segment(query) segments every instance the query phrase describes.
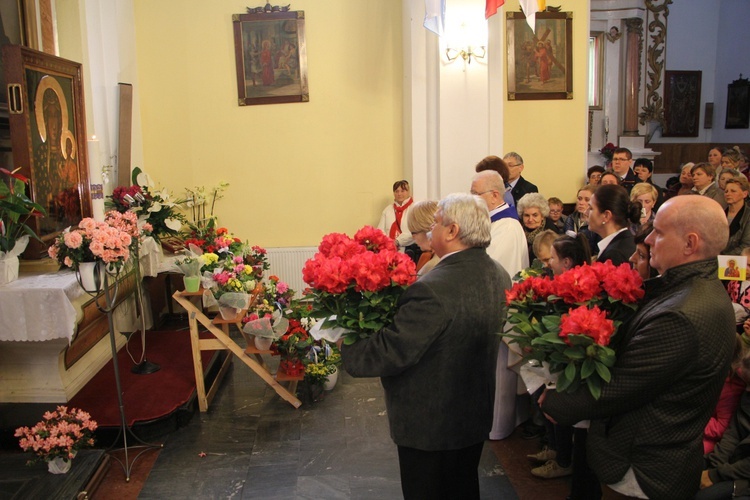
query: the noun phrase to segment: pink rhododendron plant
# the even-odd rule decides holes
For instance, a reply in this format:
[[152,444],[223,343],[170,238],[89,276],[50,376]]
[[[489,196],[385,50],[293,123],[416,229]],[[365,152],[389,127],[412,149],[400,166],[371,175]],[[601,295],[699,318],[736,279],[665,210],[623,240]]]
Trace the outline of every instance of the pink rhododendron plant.
[[35,453],[35,457],[27,462],[30,464],[38,460],[49,461],[57,457],[72,459],[80,448],[93,446],[94,442],[93,433],[97,428],[97,424],[86,411],[74,408],[69,409],[64,406],[58,406],[55,411],[44,413],[42,420],[32,427],[21,427],[15,430],[15,437],[20,437],[19,444],[24,451]]

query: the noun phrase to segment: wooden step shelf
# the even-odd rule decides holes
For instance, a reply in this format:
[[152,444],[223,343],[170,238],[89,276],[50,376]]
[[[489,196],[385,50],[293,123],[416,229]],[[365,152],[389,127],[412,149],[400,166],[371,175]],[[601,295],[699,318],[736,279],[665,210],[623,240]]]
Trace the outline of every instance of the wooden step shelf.
[[[242,330],[241,319],[245,313],[232,320],[224,320],[220,315],[210,320],[190,299],[203,292],[188,293],[178,291],[173,294],[173,298],[188,312],[195,375],[199,406],[201,412],[206,412],[218,388],[219,383],[234,355],[254,372],[280,396],[296,408],[301,407],[301,402],[295,395],[298,381],[305,377],[284,378],[285,372],[279,371],[274,378],[261,355],[271,352],[260,351],[255,348],[254,343],[248,342],[245,349],[239,346],[229,335],[230,324],[238,327],[247,341],[248,337]],[[205,389],[201,356],[201,352],[207,350],[227,350],[229,355],[209,390]],[[214,338],[208,339],[199,339],[198,323],[202,324]],[[289,382],[289,388],[283,387],[279,382]]]

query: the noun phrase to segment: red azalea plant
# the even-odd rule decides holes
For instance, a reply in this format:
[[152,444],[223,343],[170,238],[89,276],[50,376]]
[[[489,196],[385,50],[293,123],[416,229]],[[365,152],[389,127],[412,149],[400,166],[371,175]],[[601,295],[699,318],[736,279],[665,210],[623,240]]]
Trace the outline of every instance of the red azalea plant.
[[610,368],[615,364],[615,352],[609,345],[621,324],[633,316],[644,293],[640,276],[626,264],[616,266],[608,262],[576,267],[552,279],[548,277],[531,277],[513,285],[505,294],[510,309],[509,322],[514,325],[512,331],[503,335],[520,346],[526,361],[532,360],[549,364],[550,375],[558,374],[556,389],[560,392],[572,392],[585,384],[595,399],[600,397],[603,384],[611,380]]
[[327,318],[323,327],[341,327],[351,331],[345,338],[345,343],[349,344],[380,330],[391,322],[396,310],[396,303],[406,287],[416,279],[415,264],[408,256],[397,251],[394,241],[381,231],[366,225],[351,238],[342,233],[332,233],[325,236],[319,246],[319,252],[304,265],[303,278],[312,288],[310,294],[314,299],[313,317]]

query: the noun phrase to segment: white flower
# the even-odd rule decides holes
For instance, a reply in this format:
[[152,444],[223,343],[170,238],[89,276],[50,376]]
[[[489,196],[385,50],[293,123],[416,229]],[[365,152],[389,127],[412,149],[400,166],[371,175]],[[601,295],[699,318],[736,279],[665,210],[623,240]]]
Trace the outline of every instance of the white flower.
[[147,173],[143,172],[141,172],[137,177],[137,182],[139,186],[143,186],[152,187],[154,186],[154,183],[152,179]]
[[178,231],[180,230],[182,226],[182,222],[177,219],[169,218],[164,220],[164,222],[166,226],[170,229],[174,231]]

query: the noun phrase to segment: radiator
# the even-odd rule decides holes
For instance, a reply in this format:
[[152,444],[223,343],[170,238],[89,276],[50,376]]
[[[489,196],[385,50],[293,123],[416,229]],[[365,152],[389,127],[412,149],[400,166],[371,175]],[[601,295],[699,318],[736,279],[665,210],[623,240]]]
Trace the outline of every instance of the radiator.
[[297,292],[296,297],[300,297],[303,290],[309,286],[302,280],[302,270],[306,261],[314,256],[317,251],[317,247],[279,247],[277,248],[267,248],[267,255],[270,266],[270,270],[266,275],[276,275],[290,287]]

